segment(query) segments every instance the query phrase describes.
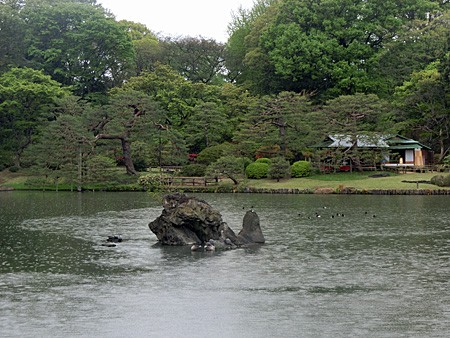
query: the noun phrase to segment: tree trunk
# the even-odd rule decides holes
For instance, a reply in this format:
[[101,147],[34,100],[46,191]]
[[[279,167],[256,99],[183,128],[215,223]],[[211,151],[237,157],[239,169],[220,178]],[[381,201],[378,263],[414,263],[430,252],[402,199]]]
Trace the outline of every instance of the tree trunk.
[[238,181],[234,176],[227,173],[226,172],[227,177],[231,179],[233,181],[234,185],[238,185],[239,183]]
[[129,142],[127,138],[121,138],[122,148],[124,158],[124,162],[127,172],[127,174],[132,175],[137,175],[137,171],[135,169],[134,164],[131,157],[131,147]]
[[19,168],[21,167],[21,158],[24,151],[31,143],[32,139],[32,129],[30,128],[26,129],[25,142],[20,144],[15,154],[14,161],[14,165]]
[[133,162],[131,156],[131,148],[130,143],[127,137],[123,135],[113,135],[103,134],[99,134],[95,137],[98,139],[114,139],[119,140],[121,141],[123,157],[124,157],[124,163],[126,168],[127,174],[132,175],[137,175],[137,171],[135,170]]

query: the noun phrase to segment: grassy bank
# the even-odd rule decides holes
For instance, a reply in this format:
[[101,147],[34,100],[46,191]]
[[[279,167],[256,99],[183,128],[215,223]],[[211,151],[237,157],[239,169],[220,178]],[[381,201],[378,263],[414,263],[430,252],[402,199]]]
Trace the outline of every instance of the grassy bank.
[[[0,190],[5,190],[9,188],[16,190],[29,190],[62,191],[77,191],[77,185],[74,183],[68,183],[61,179],[51,179],[36,175],[27,171],[17,172],[13,173],[7,170],[0,172]],[[139,186],[135,177],[131,177],[123,173],[122,169],[114,173],[114,178],[109,181],[90,183],[84,183],[81,190],[110,191],[131,191],[142,190],[142,187]]]
[[[375,172],[366,173],[341,173],[316,175],[305,178],[294,178],[277,181],[268,179],[252,180],[244,180],[239,187],[234,186],[231,182],[226,180],[218,186],[202,187],[173,187],[171,190],[217,192],[275,190],[298,190],[307,192],[328,191],[337,192],[349,190],[358,191],[385,190],[402,191],[418,189],[425,190],[450,190],[450,187],[442,187],[422,182],[427,181],[440,173],[417,173],[397,174],[391,173],[386,177],[371,177]],[[34,176],[25,172],[12,173],[4,170],[0,175],[0,190],[10,188],[17,190],[76,190],[76,186],[66,184],[62,182],[49,182],[40,177]],[[110,191],[134,191],[142,189],[135,183],[136,179],[122,174],[121,179],[113,181],[100,183],[83,185],[83,190]],[[417,180],[421,183],[413,183]]]
[[[294,178],[278,182],[266,179],[262,180],[249,180],[247,184],[249,187],[261,189],[298,189],[313,190],[329,188],[335,190],[341,190],[344,188],[353,188],[357,190],[402,190],[417,189],[417,184],[404,182],[405,181],[428,181],[434,176],[438,175],[438,173],[418,173],[396,174],[391,174],[387,177],[370,177],[374,173],[335,173],[337,174],[316,175],[305,178]],[[445,188],[439,187],[431,184],[419,183],[419,189],[450,189],[449,187]]]

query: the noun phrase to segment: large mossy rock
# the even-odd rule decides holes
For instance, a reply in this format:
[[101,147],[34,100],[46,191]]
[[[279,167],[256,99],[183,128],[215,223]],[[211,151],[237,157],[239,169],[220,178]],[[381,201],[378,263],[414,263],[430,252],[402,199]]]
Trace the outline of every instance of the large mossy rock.
[[255,243],[264,243],[264,237],[261,230],[259,222],[259,218],[255,212],[250,211],[245,215],[242,229],[237,236],[232,229],[223,221],[220,213],[214,209],[204,200],[194,197],[189,197],[185,194],[178,193],[165,196],[162,214],[156,219],[149,223],[149,228],[157,237],[160,243],[167,245],[191,245],[197,243],[205,243],[213,238],[216,248],[232,248]]

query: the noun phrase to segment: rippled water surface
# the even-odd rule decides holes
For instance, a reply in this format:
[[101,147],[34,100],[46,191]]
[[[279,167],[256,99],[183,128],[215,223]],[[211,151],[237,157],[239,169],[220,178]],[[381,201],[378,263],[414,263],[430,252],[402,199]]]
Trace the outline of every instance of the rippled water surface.
[[[146,225],[161,213],[162,207],[144,193],[47,193],[1,192],[0,197],[0,337],[345,337],[447,337],[450,330],[450,201],[448,196],[348,196],[224,194],[198,195],[220,211],[225,221],[238,233],[246,210],[253,208],[258,213],[267,243],[253,248],[211,253],[191,253],[189,248],[161,247]],[[114,249],[100,245],[111,234],[121,234],[125,240]]]

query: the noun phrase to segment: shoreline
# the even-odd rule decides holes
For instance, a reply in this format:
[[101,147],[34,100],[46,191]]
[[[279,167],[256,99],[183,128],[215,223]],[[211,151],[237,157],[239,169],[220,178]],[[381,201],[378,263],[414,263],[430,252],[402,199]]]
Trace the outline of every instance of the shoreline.
[[[195,181],[183,181],[166,185],[157,186],[155,193],[187,192],[192,193],[248,193],[271,194],[325,194],[346,195],[350,194],[369,195],[450,195],[450,187],[440,186],[432,183],[435,176],[443,173],[422,173],[418,174],[408,174],[392,175],[374,178],[355,174],[318,175],[314,177],[285,179],[278,182],[269,179],[257,180],[244,179],[237,186],[230,180],[225,180],[212,184],[199,184]],[[15,191],[60,191],[77,192],[75,184],[68,184],[62,181],[48,181],[39,180],[38,177],[4,171],[0,173],[0,192]],[[115,192],[138,192],[151,191],[136,182],[124,182],[109,181],[85,184],[82,185],[82,191]]]
[[[176,189],[170,189],[164,193],[168,194],[177,192],[196,193],[226,193],[247,194],[251,193],[258,194],[302,194],[331,195],[450,195],[450,189],[358,189],[350,187],[338,188],[339,189],[329,188],[306,189],[292,188],[264,188],[242,187],[223,186],[207,187],[185,187],[181,186]],[[43,192],[73,192],[78,193],[78,191],[65,190],[39,189],[16,189],[6,186],[0,186],[0,192],[30,191]],[[122,190],[108,189],[90,190],[86,189],[80,192],[146,192],[146,190]]]

